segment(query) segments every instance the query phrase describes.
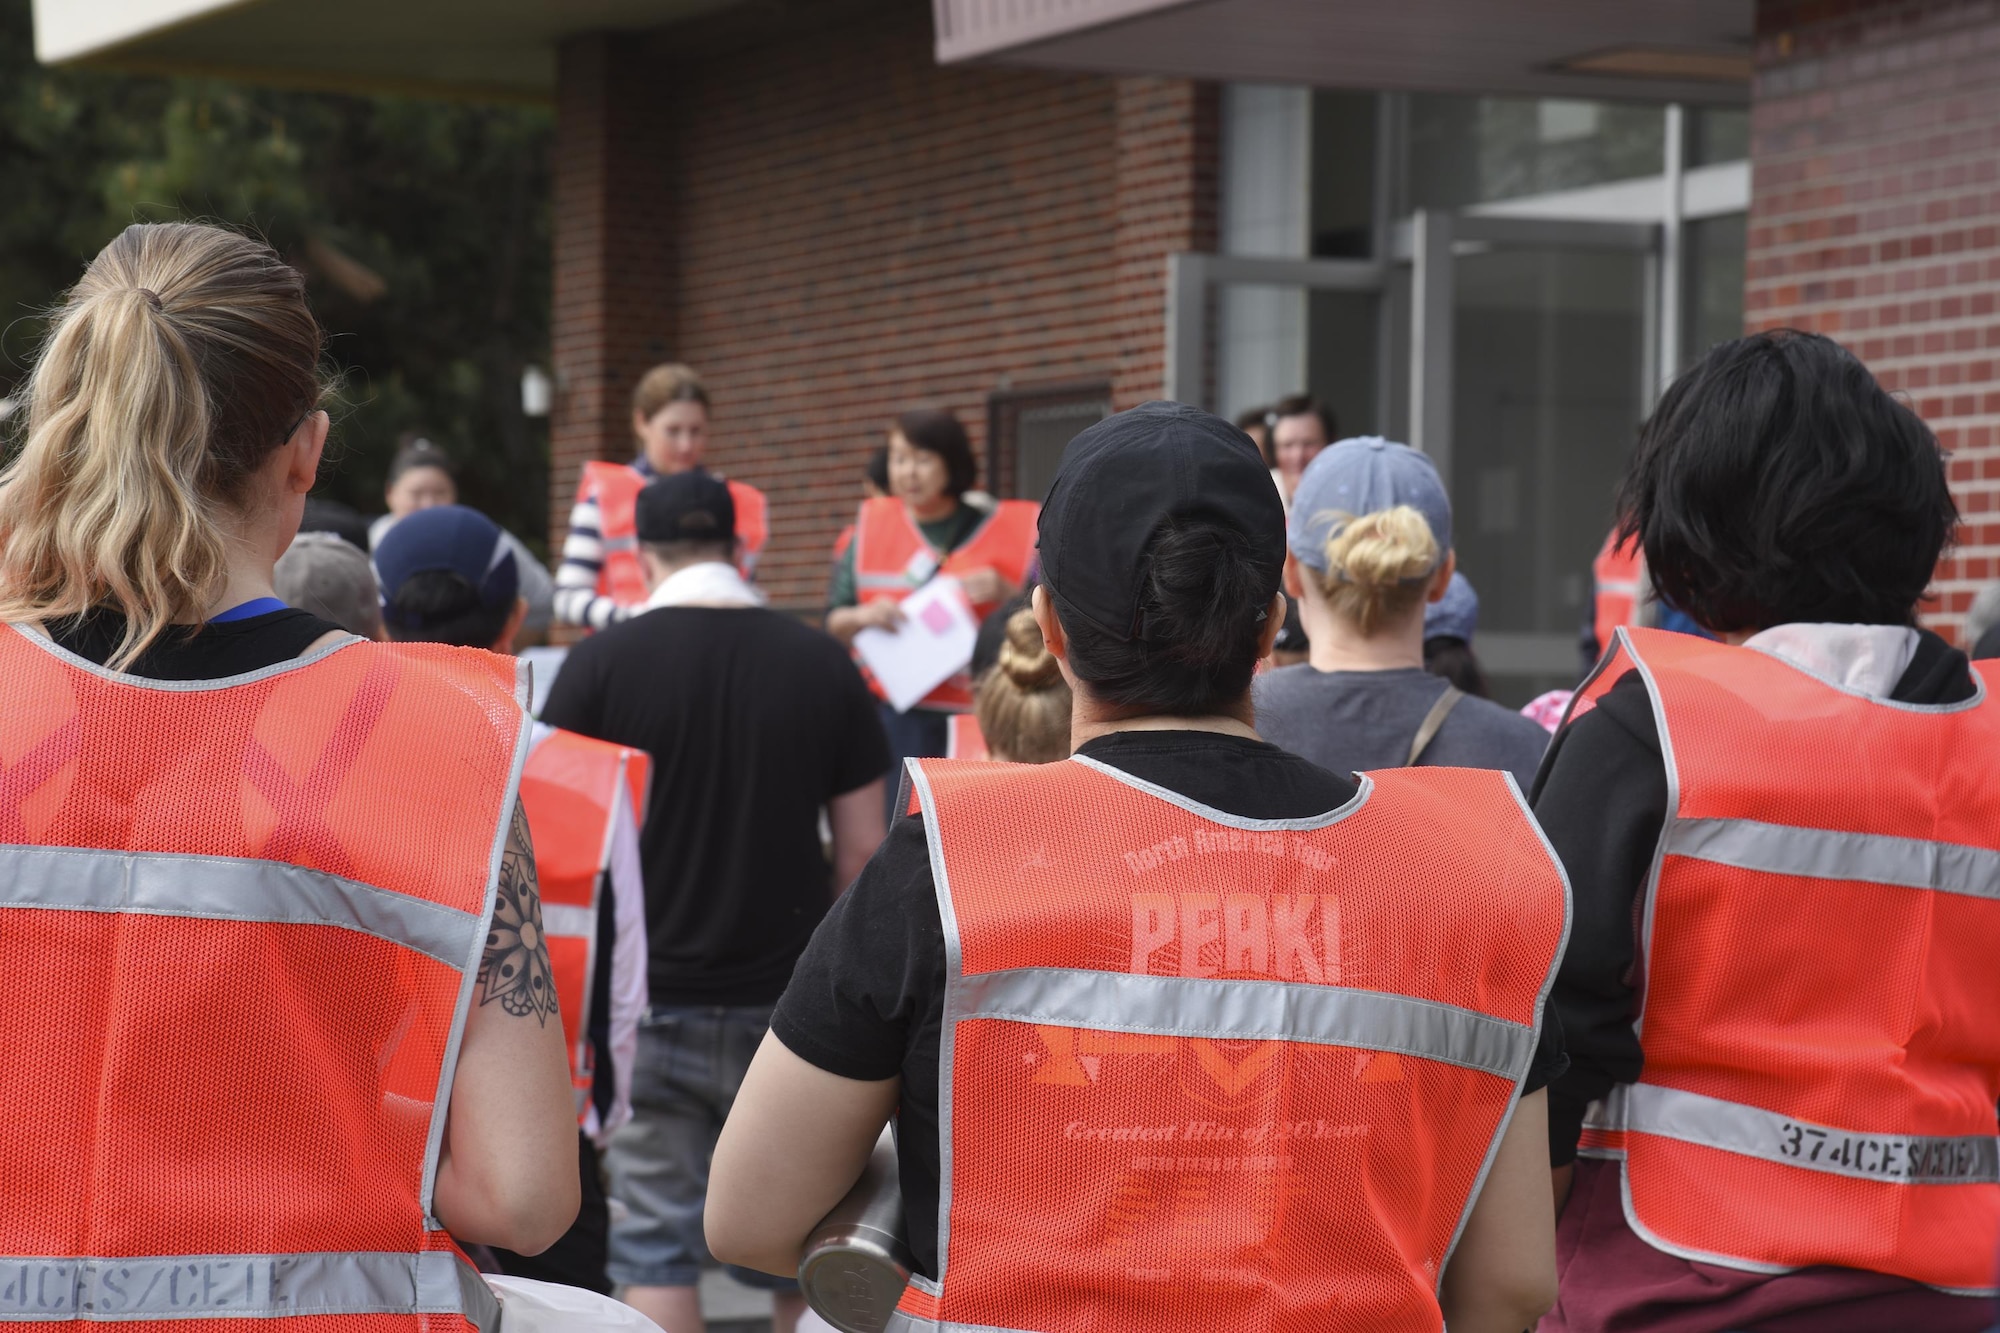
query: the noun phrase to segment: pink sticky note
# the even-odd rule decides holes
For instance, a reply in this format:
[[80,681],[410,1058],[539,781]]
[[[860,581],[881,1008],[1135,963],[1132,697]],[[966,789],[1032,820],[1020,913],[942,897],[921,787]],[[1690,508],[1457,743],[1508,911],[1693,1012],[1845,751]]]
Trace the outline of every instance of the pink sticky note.
[[926,605],[921,615],[922,624],[933,634],[941,635],[949,632],[953,626],[953,619],[948,609],[941,603],[934,601]]

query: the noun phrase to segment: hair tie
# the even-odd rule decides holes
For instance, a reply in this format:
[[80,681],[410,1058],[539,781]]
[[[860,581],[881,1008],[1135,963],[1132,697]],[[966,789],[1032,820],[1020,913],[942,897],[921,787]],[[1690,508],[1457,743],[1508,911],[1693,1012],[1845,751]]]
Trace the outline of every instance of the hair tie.
[[160,296],[155,291],[141,286],[137,291],[150,305],[156,312],[163,311],[163,304]]

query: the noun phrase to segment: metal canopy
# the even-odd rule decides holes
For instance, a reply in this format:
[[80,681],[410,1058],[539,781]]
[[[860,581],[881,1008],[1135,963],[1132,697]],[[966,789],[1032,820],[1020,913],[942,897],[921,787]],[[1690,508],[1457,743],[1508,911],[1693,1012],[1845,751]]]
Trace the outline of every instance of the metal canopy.
[[933,0],[940,62],[984,60],[1043,68],[1376,89],[1741,104],[1748,99],[1747,81],[1579,72],[1560,64],[1598,55],[1602,64],[1663,70],[1706,62],[1746,64],[1754,25],[1754,0],[1399,0],[1391,5],[1374,0]]
[[72,63],[140,72],[209,74],[263,83],[346,91],[392,91],[541,100],[554,97],[557,44],[565,37],[583,32],[651,29],[732,6],[738,0],[339,0],[34,0],[37,55],[46,64]]

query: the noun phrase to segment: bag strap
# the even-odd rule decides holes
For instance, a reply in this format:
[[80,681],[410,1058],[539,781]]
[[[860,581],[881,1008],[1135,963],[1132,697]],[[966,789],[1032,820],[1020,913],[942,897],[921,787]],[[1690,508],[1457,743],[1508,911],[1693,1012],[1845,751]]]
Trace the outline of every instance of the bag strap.
[[1413,737],[1404,767],[1414,766],[1433,740],[1451,712],[1464,696],[1463,692],[1453,685],[1448,685],[1429,710]]

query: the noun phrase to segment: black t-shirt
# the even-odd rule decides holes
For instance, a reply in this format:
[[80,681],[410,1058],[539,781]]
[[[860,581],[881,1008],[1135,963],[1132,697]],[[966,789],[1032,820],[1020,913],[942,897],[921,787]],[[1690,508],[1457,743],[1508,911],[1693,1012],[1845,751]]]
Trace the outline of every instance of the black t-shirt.
[[655,1005],[757,1005],[775,1002],[831,900],[830,874],[819,837],[820,810],[832,799],[883,777],[892,763],[872,696],[839,643],[787,616],[763,609],[690,607],[652,609],[582,641],[572,649],[542,711],[543,722],[642,750],[655,761],[640,845],[647,901],[650,997]]
[[[126,668],[124,673],[150,679],[177,681],[214,680],[247,673],[294,659],[316,640],[341,628],[300,609],[288,608],[232,621],[169,629]],[[57,645],[101,666],[114,654],[125,631],[126,619],[116,611],[98,610],[76,619],[50,621],[43,626]]]
[[[1650,697],[1639,674],[1633,671],[1612,685],[1595,707],[1555,736],[1535,783],[1530,804],[1570,878],[1573,902],[1572,935],[1549,1003],[1562,1032],[1571,1067],[1550,1089],[1551,1160],[1556,1167],[1574,1161],[1584,1110],[1616,1084],[1636,1082],[1643,1070],[1643,1051],[1632,1026],[1635,1011],[1637,912],[1667,812],[1667,779]],[[1971,698],[1975,688],[1966,656],[1925,630],[1910,663],[1888,698],[1915,704],[1946,704]]]
[[[938,1079],[945,972],[942,925],[922,820],[908,815],[898,819],[880,851],[816,932],[773,1016],[772,1030],[789,1049],[813,1065],[843,1077],[872,1081],[901,1076],[898,1134],[900,1174],[912,1250],[920,1273],[935,1275],[939,1156]],[[1354,798],[1357,784],[1267,743],[1212,732],[1120,732],[1089,741],[1078,752],[1138,778],[1243,819],[1298,819],[1323,814]],[[1541,1088],[1563,1067],[1560,1029],[1545,1026],[1526,1087]]]

